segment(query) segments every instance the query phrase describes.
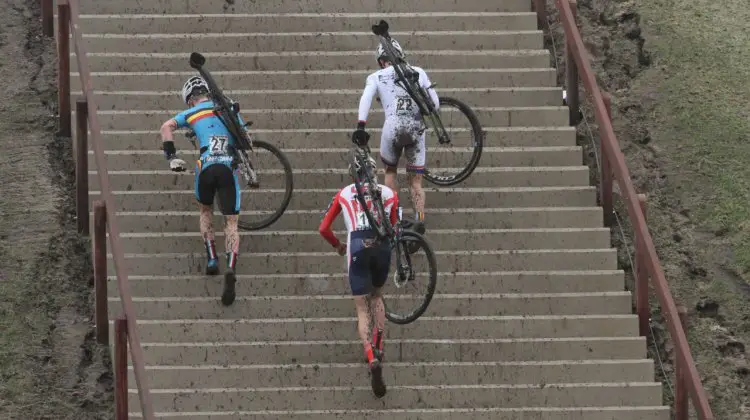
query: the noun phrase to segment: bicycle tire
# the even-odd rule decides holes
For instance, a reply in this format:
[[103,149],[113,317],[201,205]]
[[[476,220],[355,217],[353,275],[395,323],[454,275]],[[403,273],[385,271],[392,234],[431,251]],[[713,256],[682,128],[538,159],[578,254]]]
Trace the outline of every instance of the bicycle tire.
[[[405,242],[403,238],[410,238],[410,241],[415,241],[420,243],[420,248],[424,249],[429,267],[429,281],[427,291],[421,303],[410,313],[405,315],[394,312],[390,310],[387,303],[387,299],[383,298],[386,318],[391,322],[398,325],[404,325],[409,324],[415,321],[425,313],[435,293],[437,282],[437,267],[435,255],[431,247],[424,237],[417,232],[409,231],[403,231],[398,241]],[[401,249],[407,252],[405,243],[399,247],[393,247],[396,249]]]
[[283,214],[289,205],[293,194],[294,184],[291,164],[285,154],[275,146],[267,142],[259,140],[255,140],[252,144],[252,150],[263,149],[269,152],[273,155],[280,161],[283,168],[285,179],[284,186],[285,190],[283,199],[281,205],[272,213],[267,217],[256,222],[251,223],[243,220],[241,213],[238,225],[239,229],[246,231],[250,231],[259,230],[269,226],[276,222]]
[[467,165],[460,171],[454,175],[448,176],[442,176],[434,174],[429,167],[425,167],[424,178],[432,184],[440,186],[450,186],[458,184],[467,179],[474,171],[477,167],[481,158],[483,146],[484,134],[481,124],[476,115],[471,108],[460,100],[450,97],[442,97],[440,100],[441,109],[447,106],[452,106],[457,108],[461,114],[469,120],[473,134],[473,153]]

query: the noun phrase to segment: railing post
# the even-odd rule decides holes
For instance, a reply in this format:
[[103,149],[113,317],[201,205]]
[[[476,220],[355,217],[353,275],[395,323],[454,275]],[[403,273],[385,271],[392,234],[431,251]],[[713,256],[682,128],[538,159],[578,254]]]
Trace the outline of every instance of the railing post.
[[[613,220],[613,174],[610,162],[608,156],[608,146],[604,139],[600,139],[601,157],[601,161],[600,176],[601,180],[600,195],[600,202],[603,208],[604,222],[605,226],[612,226]],[[611,122],[611,96],[606,92],[602,91],[603,100],[607,109],[607,115]]]
[[89,201],[88,168],[88,105],[85,98],[79,98],[76,102],[76,113],[77,127],[75,148],[76,196],[76,211],[78,232],[85,236],[89,236]]
[[[643,247],[639,245],[639,238],[635,239],[635,260],[636,266],[634,271],[635,279],[636,312],[638,316],[639,324],[639,332],[641,336],[647,336],[649,329],[650,310],[649,299],[649,275],[647,267],[647,255]],[[646,215],[646,194],[638,194],[639,203],[645,219]]]
[[109,344],[108,300],[107,285],[107,275],[106,214],[106,205],[104,201],[98,200],[93,203],[94,221],[93,254],[95,297],[95,308],[96,330],[97,341],[101,344],[105,345]]
[[71,110],[70,87],[70,7],[66,1],[59,1],[58,4],[58,76],[58,101],[59,123],[59,135],[65,137],[71,137]]
[[54,25],[53,20],[54,16],[53,9],[53,0],[41,0],[41,14],[43,35],[51,38],[54,34]]
[[[677,355],[675,358],[675,395],[674,404],[675,420],[688,420],[688,390],[682,362]],[[683,306],[679,306],[677,307],[681,325],[683,330],[687,332],[687,309]]]
[[537,15],[537,29],[544,31],[546,25],[547,19],[546,4],[546,0],[532,0],[532,4],[533,8]]
[[115,387],[115,420],[128,420],[128,378],[127,373],[128,369],[127,362],[128,346],[127,321],[123,314],[115,320],[114,328],[115,330],[114,358],[115,357],[114,365]]
[[[569,125],[574,126],[579,123],[580,115],[579,75],[577,66],[571,45],[573,40],[566,36],[566,86],[567,102],[569,109]],[[577,14],[577,0],[568,0],[575,20]]]

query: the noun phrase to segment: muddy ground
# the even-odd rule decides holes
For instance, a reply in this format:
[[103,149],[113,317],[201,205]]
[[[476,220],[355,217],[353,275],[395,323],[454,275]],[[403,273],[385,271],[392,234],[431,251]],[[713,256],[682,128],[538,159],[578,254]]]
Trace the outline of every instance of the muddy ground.
[[109,351],[95,343],[92,317],[91,266],[89,262],[89,241],[76,234],[73,203],[74,172],[70,139],[55,137],[56,87],[54,40],[41,37],[39,1],[4,0],[0,23],[0,146],[2,153],[0,193],[0,419],[113,419],[112,378],[109,361]]
[[[613,125],[638,192],[647,194],[649,227],[676,302],[687,307],[690,319],[688,334],[691,347],[717,419],[737,420],[750,418],[750,371],[745,349],[750,340],[750,317],[746,282],[732,269],[732,249],[707,228],[699,217],[701,201],[711,200],[711,188],[686,171],[676,152],[683,145],[688,145],[691,137],[671,138],[666,122],[677,117],[655,118],[662,105],[672,100],[679,109],[681,97],[672,98],[667,91],[671,75],[664,48],[686,48],[676,43],[669,45],[669,33],[662,35],[660,49],[652,48],[650,35],[662,29],[655,22],[669,19],[669,2],[650,7],[648,14],[654,18],[647,22],[642,17],[643,2],[632,0],[577,0],[579,26],[601,88],[613,96]],[[672,402],[674,352],[655,297],[652,296],[652,334],[650,338],[650,357],[656,360],[657,375],[665,381],[664,394],[667,404]],[[564,37],[553,0],[548,0],[549,21],[552,37],[547,36],[547,46],[556,53],[560,84],[564,85]],[[585,122],[578,126],[578,141],[590,166],[595,166],[594,149],[598,149],[597,126],[587,97],[583,108],[595,140],[592,148],[590,132]],[[613,228],[613,245],[619,247],[620,266],[628,271],[632,267],[628,255],[632,248],[626,212],[621,203],[616,203],[616,211],[624,222],[625,237]],[[598,173],[592,169],[592,181],[598,185]]]

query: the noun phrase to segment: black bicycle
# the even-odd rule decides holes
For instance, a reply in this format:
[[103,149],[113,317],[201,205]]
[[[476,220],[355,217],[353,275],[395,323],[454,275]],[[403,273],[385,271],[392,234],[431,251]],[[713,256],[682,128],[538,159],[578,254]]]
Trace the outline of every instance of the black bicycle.
[[[242,125],[239,117],[240,105],[225,96],[205,66],[206,57],[194,51],[190,56],[189,65],[198,71],[207,83],[214,106],[213,112],[222,122],[238,143],[230,150],[234,155],[234,163],[246,181],[249,191],[253,192],[252,197],[248,202],[254,205],[260,205],[261,210],[243,210],[237,227],[243,230],[258,230],[269,226],[278,220],[286,210],[291,200],[293,189],[293,173],[288,158],[275,146],[267,142],[254,139],[248,130],[253,122],[248,122]],[[259,163],[266,165],[274,162],[271,157],[275,157],[277,166],[273,169],[264,170],[257,167]],[[281,204],[274,205],[270,204],[272,199],[281,196]],[[188,137],[194,137],[194,133],[188,132]],[[268,188],[261,191],[261,186]]]
[[[478,166],[482,151],[484,134],[481,124],[473,111],[469,106],[457,99],[449,97],[440,97],[440,111],[436,110],[434,105],[426,89],[419,84],[419,73],[411,67],[402,55],[396,53],[388,31],[390,25],[382,19],[378,24],[372,26],[373,33],[380,37],[380,42],[392,65],[396,74],[397,80],[416,104],[425,122],[425,129],[436,134],[440,146],[452,148],[447,150],[431,150],[430,155],[435,157],[429,167],[425,169],[424,177],[431,183],[441,186],[449,186],[457,184],[468,178]],[[463,117],[465,127],[453,128],[447,131],[441,117],[441,111],[450,109],[449,114],[453,116]],[[469,140],[467,146],[456,146],[454,141],[456,136],[464,133],[468,134]],[[444,164],[446,168],[444,173],[438,173],[434,167]],[[460,163],[468,155],[468,163]],[[435,87],[434,82],[429,88]]]
[[[402,325],[412,323],[425,312],[435,292],[437,280],[436,258],[433,251],[426,239],[418,233],[407,229],[404,221],[400,220],[395,226],[391,225],[390,220],[386,213],[381,193],[381,189],[369,171],[364,171],[364,180],[355,177],[356,196],[360,206],[363,210],[370,227],[377,235],[377,240],[387,240],[395,254],[396,267],[393,277],[393,285],[398,289],[402,289],[406,286],[416,284],[418,278],[428,277],[427,291],[421,296],[397,298],[408,302],[416,299],[417,307],[405,313],[400,313],[391,309],[384,297],[386,317],[391,322]],[[358,167],[365,168],[369,159],[370,151],[368,146],[355,148],[354,155]],[[428,270],[419,272],[413,268],[413,264],[419,259],[427,262]],[[424,256],[415,255],[420,251],[424,251]],[[368,206],[366,196],[370,198],[371,205]]]

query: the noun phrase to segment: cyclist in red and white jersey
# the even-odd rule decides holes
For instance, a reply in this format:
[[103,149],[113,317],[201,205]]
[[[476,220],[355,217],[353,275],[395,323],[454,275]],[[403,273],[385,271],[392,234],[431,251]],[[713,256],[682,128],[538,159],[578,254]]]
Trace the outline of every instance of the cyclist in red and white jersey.
[[[386,387],[382,377],[383,334],[385,321],[385,310],[381,294],[381,290],[388,277],[391,259],[391,250],[388,242],[377,240],[377,235],[370,227],[368,219],[358,200],[355,184],[352,183],[339,191],[333,199],[319,227],[320,234],[342,255],[347,256],[349,282],[354,299],[358,320],[358,329],[370,370],[373,390],[377,398],[386,394]],[[398,198],[392,189],[384,185],[379,185],[386,215],[394,226],[398,220]],[[372,158],[368,158],[367,168],[360,167],[355,163],[350,165],[349,171],[352,178],[364,179],[364,171],[369,171],[372,179],[376,179],[375,169],[377,165]],[[331,227],[336,218],[343,213],[347,231],[346,243],[341,242],[332,231]],[[372,342],[368,338],[368,331],[371,321],[367,298],[374,313],[375,323]],[[369,194],[365,191],[365,199],[368,207],[373,208]],[[361,188],[367,188],[365,183]]]
[[[384,184],[397,192],[397,167],[401,154],[405,152],[407,171],[411,188],[411,196],[416,212],[416,222],[412,228],[419,233],[425,233],[424,221],[425,195],[422,185],[426,156],[425,133],[426,125],[417,105],[402,85],[397,82],[397,75],[383,47],[379,45],[376,52],[376,59],[381,69],[367,76],[365,87],[359,103],[357,128],[353,136],[355,143],[369,139],[369,135],[364,131],[372,101],[377,93],[385,113],[385,119],[379,148],[382,162],[386,165]],[[427,74],[422,68],[415,66],[407,66],[407,70],[415,73],[419,85],[427,91],[436,108],[439,109],[440,102]],[[395,39],[390,39],[395,51],[401,58],[405,57],[403,50]]]

